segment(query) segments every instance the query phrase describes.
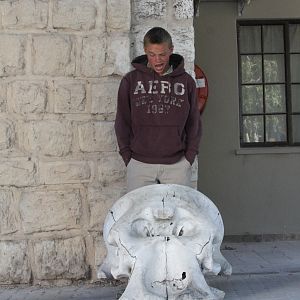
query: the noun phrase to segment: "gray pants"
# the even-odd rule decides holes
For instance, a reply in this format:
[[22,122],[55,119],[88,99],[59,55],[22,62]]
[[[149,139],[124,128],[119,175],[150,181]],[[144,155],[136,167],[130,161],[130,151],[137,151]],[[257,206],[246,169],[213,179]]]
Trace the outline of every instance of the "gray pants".
[[157,183],[168,184],[178,184],[192,187],[191,178],[191,165],[184,157],[176,163],[168,165],[166,164],[151,164],[140,162],[132,158],[127,166],[127,192],[128,192],[140,187]]

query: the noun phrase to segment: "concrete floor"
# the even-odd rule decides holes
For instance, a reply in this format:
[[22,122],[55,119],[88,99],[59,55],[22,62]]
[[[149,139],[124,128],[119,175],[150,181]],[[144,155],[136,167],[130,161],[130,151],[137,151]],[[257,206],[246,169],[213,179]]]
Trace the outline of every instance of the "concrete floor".
[[[224,243],[222,247],[224,255],[233,266],[233,275],[230,277],[215,277],[206,279],[210,285],[218,288],[226,292],[225,299],[232,300],[300,300],[300,241],[279,241],[277,242],[247,243]],[[102,286],[96,284],[92,285],[86,285],[48,288],[34,287],[0,288],[0,300],[111,300],[118,299],[125,287],[124,285],[116,286]]]
[[233,275],[228,278],[219,277],[210,280],[210,285],[218,288],[226,292],[225,299],[232,300],[300,300],[300,241],[281,241],[279,242],[247,243],[232,244],[225,243],[222,248],[226,248],[229,250],[223,250],[224,255],[233,266]]

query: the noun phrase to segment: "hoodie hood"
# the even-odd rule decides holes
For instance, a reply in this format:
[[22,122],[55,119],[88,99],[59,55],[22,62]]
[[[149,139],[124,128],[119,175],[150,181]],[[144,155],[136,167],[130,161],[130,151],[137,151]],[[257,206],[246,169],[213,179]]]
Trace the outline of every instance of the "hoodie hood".
[[[174,77],[181,75],[185,72],[184,65],[184,59],[181,55],[177,54],[171,54],[169,61],[169,65],[173,67],[173,71],[166,75],[161,76],[165,76]],[[132,62],[132,66],[139,71],[151,74],[155,72],[150,68],[148,66],[147,67],[148,63],[147,55],[143,55],[136,57]]]

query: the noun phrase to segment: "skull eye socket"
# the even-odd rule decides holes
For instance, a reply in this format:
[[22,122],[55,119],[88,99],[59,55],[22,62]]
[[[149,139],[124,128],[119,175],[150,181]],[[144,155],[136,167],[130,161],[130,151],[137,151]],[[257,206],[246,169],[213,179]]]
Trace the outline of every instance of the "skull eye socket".
[[172,233],[176,236],[183,236],[184,234],[184,226],[182,225],[180,226],[176,226],[174,232]]
[[132,223],[131,228],[132,234],[138,237],[142,237],[144,238],[149,237],[153,237],[154,235],[154,230],[152,225],[148,220],[140,218],[141,219],[137,219]]
[[179,236],[183,236],[184,231],[183,228],[184,227],[182,227],[179,232],[178,235]]
[[179,237],[182,236],[192,236],[197,233],[196,232],[197,228],[196,229],[196,224],[193,224],[191,221],[187,220],[183,220],[175,226],[173,233],[174,235]]

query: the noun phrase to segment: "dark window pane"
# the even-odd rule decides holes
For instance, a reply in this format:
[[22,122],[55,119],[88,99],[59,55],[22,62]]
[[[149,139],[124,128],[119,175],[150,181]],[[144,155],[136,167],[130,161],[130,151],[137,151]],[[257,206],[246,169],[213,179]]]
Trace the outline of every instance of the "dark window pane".
[[291,81],[295,83],[300,83],[300,54],[291,54],[290,58],[291,60]]
[[266,141],[269,142],[283,142],[287,141],[286,128],[286,115],[268,115],[270,116],[266,116]]
[[248,116],[243,118],[243,142],[246,143],[259,142],[263,142],[264,140],[264,134],[263,117],[261,116]]
[[290,52],[300,52],[300,25],[298,24],[293,24],[289,25],[289,30],[290,48]]
[[292,85],[291,88],[292,94],[291,92],[292,98],[292,111],[300,113],[300,85],[296,84],[298,85]]
[[265,53],[283,53],[284,51],[283,27],[282,25],[281,25],[270,25],[266,26],[263,26],[263,41],[264,45],[263,49]]
[[263,113],[263,89],[261,85],[251,85],[249,86],[243,86],[242,89],[242,110],[244,114],[253,113],[253,114],[258,113]]
[[292,118],[293,135],[293,141],[299,143],[300,141],[300,115],[294,115]]
[[242,57],[241,55],[242,73],[242,82],[245,83],[261,83],[262,81],[262,59],[260,55],[243,55]]
[[261,51],[261,31],[260,26],[241,26],[240,29],[239,42],[240,40],[240,53],[260,53]]
[[284,82],[285,80],[285,70],[284,59],[284,55],[265,55],[264,58],[264,70],[265,82],[275,83],[278,82]]
[[266,85],[265,88],[265,97],[266,113],[285,113],[286,111],[285,90],[285,86],[283,85]]

